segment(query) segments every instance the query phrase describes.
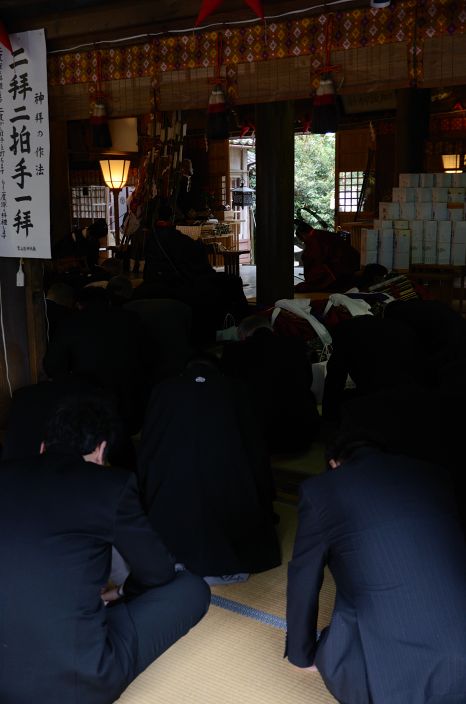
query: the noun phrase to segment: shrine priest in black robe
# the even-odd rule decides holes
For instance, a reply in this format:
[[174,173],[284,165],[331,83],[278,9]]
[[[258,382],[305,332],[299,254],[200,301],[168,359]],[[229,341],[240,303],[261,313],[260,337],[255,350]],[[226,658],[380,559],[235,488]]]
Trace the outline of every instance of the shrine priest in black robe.
[[138,472],[143,501],[150,521],[177,560],[191,571],[204,577],[243,579],[250,573],[267,570],[280,564],[280,551],[274,525],[272,504],[273,492],[268,457],[260,435],[256,434],[238,385],[223,377],[212,362],[199,359],[190,363],[182,375],[162,382],[155,387],[148,407],[139,450]]

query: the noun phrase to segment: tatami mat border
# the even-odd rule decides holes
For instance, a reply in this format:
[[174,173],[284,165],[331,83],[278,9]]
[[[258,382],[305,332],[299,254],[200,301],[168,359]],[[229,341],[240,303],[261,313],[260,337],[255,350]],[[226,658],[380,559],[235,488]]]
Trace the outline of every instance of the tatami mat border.
[[211,604],[246,617],[251,618],[264,624],[272,626],[283,631],[286,631],[286,620],[277,616],[268,613],[248,606],[239,602],[235,601],[216,595],[212,595],[211,600]]

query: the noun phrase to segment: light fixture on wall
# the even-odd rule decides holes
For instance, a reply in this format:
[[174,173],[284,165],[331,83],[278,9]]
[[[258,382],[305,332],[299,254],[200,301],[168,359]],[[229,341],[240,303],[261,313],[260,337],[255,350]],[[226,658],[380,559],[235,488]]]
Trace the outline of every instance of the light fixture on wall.
[[120,191],[126,185],[131,164],[130,160],[124,159],[104,159],[100,161],[103,178],[107,187],[112,191],[114,199],[114,227],[115,243],[118,247],[120,243],[119,224],[119,205],[118,200]]
[[374,9],[385,8],[389,6],[390,6],[391,0],[370,0],[370,7]]
[[461,173],[463,170],[463,159],[462,155],[458,154],[444,154],[442,156],[443,168],[446,173]]
[[232,189],[232,206],[247,207],[252,206],[253,200],[254,189],[245,186],[243,180],[240,181],[240,186]]

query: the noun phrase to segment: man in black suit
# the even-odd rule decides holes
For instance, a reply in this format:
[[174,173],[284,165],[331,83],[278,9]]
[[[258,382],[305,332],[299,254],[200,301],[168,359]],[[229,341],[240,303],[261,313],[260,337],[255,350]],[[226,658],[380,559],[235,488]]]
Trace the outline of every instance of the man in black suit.
[[191,342],[192,310],[186,303],[178,300],[166,298],[149,298],[133,300],[125,304],[124,308],[137,314],[146,330],[152,358],[152,378],[156,381],[181,373],[193,351]]
[[[449,489],[433,467],[423,461],[399,455],[389,455],[365,444],[342,442],[329,463],[332,470],[306,481],[301,490],[299,523],[292,561],[289,566],[287,604],[287,655],[291,663],[301,668],[317,667],[331,693],[343,704],[463,704],[466,691],[466,630],[463,625],[466,608],[466,553],[464,540]],[[336,582],[336,601],[330,625],[317,640],[316,631],[319,593],[326,563]]]
[[418,337],[423,353],[417,362],[419,368],[418,372],[420,380],[425,386],[436,387],[446,392],[466,392],[466,322],[463,317],[444,302],[436,300],[415,300],[398,301],[390,302],[384,309],[384,320],[401,323],[409,327]]
[[[97,401],[78,399],[59,408],[48,426],[42,454],[35,458],[2,462],[0,466],[0,558],[2,569],[0,584],[0,701],[4,704],[38,704],[82,702],[89,704],[112,704],[132,680],[163,652],[200,620],[208,608],[209,590],[203,580],[186,572],[176,572],[173,558],[150,526],[140,504],[135,475],[127,471],[103,467],[108,440],[111,435],[112,419],[105,406]],[[113,545],[130,565],[130,575],[121,587],[107,585]]]
[[325,423],[339,424],[341,405],[347,396],[345,386],[348,374],[356,386],[351,395],[362,396],[388,388],[399,388],[409,386],[417,380],[417,372],[422,359],[423,352],[415,332],[407,325],[401,321],[376,317],[372,315],[361,315],[340,322],[332,331],[332,353],[328,362],[322,405],[322,412]]
[[320,418],[317,409],[315,398],[311,390],[313,378],[311,365],[307,357],[305,343],[299,338],[275,335],[270,322],[265,316],[253,315],[243,319],[238,327],[240,341],[225,344],[222,359],[222,366],[225,373],[232,378],[242,380],[245,384],[260,423],[264,425],[264,432],[270,452],[299,452],[307,449],[316,437]]
[[[39,454],[41,442],[48,422],[55,410],[62,402],[72,398],[87,397],[91,395],[99,396],[107,404],[117,410],[117,400],[110,392],[106,392],[89,383],[85,378],[75,374],[59,374],[52,380],[43,381],[17,389],[13,393],[8,416],[2,456],[3,460],[28,458]],[[114,417],[118,426],[112,446],[107,450],[107,462],[111,465],[132,470],[136,465],[136,454],[132,439],[125,425],[120,418]]]
[[170,206],[162,204],[159,210],[159,218],[146,240],[145,249],[144,287],[137,297],[149,298],[157,291],[157,296],[176,299],[184,302],[192,308],[193,316],[193,333],[200,344],[215,340],[215,331],[222,328],[226,314],[231,313],[237,320],[248,314],[248,306],[240,277],[215,270],[209,262],[207,248],[201,240],[194,240],[177,229],[173,224],[173,213]]
[[77,293],[77,303],[79,312],[70,320],[60,325],[50,342],[43,361],[44,370],[49,378],[55,378],[59,375],[70,373],[86,378],[88,382],[108,391],[116,396],[119,414],[125,423],[130,434],[137,434],[141,427],[150,390],[148,379],[150,360],[145,331],[137,315],[118,306],[111,305],[105,291],[99,288],[87,287]]

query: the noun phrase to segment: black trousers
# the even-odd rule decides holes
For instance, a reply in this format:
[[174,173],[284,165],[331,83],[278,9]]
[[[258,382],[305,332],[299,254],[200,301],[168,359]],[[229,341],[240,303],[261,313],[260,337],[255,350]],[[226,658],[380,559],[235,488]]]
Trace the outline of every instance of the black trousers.
[[210,590],[203,579],[186,571],[178,573],[173,581],[167,584],[150,590],[134,598],[122,601],[107,609],[108,632],[116,660],[121,671],[121,693],[129,684],[159,656],[200,621],[207,611],[210,603]]

